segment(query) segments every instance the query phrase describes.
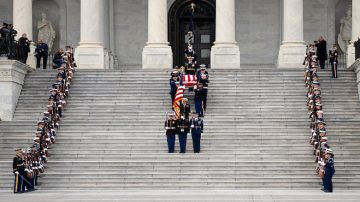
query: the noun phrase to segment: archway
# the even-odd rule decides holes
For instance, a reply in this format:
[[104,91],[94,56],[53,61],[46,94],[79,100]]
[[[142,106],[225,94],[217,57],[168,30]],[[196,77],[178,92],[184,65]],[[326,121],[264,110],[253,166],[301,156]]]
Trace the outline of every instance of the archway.
[[197,54],[197,60],[199,64],[206,64],[210,67],[210,55],[211,48],[215,40],[215,14],[216,10],[215,5],[215,0],[176,0],[170,8],[168,17],[169,19],[169,38],[170,44],[172,48],[173,54],[173,63],[177,65],[183,65],[185,61],[184,51],[187,46],[187,33],[189,30],[191,15],[191,4],[194,3],[195,5],[195,11],[193,20],[194,24],[193,28],[194,36],[194,48]]

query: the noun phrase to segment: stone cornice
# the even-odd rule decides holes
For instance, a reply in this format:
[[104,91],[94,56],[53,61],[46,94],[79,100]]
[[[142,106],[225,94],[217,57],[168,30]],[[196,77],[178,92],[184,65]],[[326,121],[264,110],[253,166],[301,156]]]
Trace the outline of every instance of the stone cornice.
[[24,65],[24,64],[15,60],[0,60],[0,82],[13,82],[18,84],[23,85],[24,81],[24,78],[28,71],[31,71],[31,69],[28,65]]

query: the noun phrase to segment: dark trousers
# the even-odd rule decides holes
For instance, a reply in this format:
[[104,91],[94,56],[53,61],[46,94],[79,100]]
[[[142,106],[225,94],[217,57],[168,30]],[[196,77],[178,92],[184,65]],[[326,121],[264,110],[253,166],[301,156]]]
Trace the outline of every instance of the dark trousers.
[[329,172],[325,172],[325,174],[323,180],[324,191],[328,191],[332,192],[333,190],[333,186],[332,181],[333,173]]
[[20,50],[20,61],[25,64],[26,64],[28,56],[28,52],[24,50]]
[[324,59],[318,60],[319,62],[320,68],[323,69],[325,68],[325,61],[327,60]]
[[21,193],[25,191],[25,186],[23,182],[24,182],[23,178],[24,177],[19,174],[14,174],[15,178],[14,183],[14,193]]
[[338,77],[337,74],[337,64],[338,66],[337,62],[331,62],[332,77],[333,78],[337,78]]
[[199,153],[200,151],[200,147],[201,133],[193,132],[192,134],[193,148],[195,153]]
[[195,109],[196,113],[200,116],[198,117],[202,117],[203,115],[203,103],[204,102],[195,100]]
[[43,54],[38,54],[36,58],[37,58],[36,68],[40,68],[40,63],[42,57],[43,59],[43,69],[46,69],[47,63],[47,55]]
[[180,132],[179,135],[179,141],[180,149],[180,153],[185,153],[186,151],[187,134],[186,132],[185,132]]
[[168,134],[167,136],[168,152],[169,153],[174,153],[175,145],[175,134]]

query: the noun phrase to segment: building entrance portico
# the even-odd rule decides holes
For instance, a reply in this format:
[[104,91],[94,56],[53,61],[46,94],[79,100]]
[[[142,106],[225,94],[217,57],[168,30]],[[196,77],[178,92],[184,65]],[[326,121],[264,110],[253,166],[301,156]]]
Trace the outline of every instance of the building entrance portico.
[[172,48],[173,54],[173,63],[180,66],[185,63],[184,51],[187,47],[188,43],[188,37],[187,33],[190,29],[191,24],[192,12],[191,4],[194,3],[194,10],[193,23],[192,28],[194,36],[194,41],[193,43],[194,49],[197,55],[197,62],[200,64],[205,64],[210,68],[210,56],[211,48],[215,40],[215,0],[205,1],[198,1],[194,2],[189,0],[185,1],[179,1],[179,0],[173,3],[169,11],[169,34],[170,44]]

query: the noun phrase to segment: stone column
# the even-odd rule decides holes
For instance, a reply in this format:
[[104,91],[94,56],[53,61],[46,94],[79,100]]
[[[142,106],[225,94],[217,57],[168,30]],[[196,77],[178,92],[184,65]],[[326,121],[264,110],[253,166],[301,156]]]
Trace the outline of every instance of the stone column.
[[359,11],[360,7],[360,1],[358,0],[352,0],[352,40],[348,47],[347,58],[347,66],[350,67],[355,61],[355,51],[354,42],[358,40],[360,36],[360,24],[359,26],[360,20],[360,15]]
[[11,121],[16,108],[17,102],[21,92],[24,81],[25,76],[27,72],[29,66],[27,66],[19,61],[11,60],[4,59],[4,60],[0,59],[0,117],[1,121]]
[[303,0],[283,0],[283,40],[281,44],[278,56],[278,68],[302,68],[302,64],[306,53],[306,46],[303,37]]
[[211,50],[211,69],[240,69],[240,51],[235,38],[235,0],[217,0],[216,7],[216,39],[214,43]]
[[164,69],[168,69],[172,68],[173,57],[171,48],[168,41],[168,30],[167,7],[167,0],[148,0],[148,40],[143,50],[142,55],[142,61],[143,69],[156,68]]
[[77,62],[78,68],[87,69],[105,69],[104,52],[104,38],[103,30],[104,26],[103,4],[107,1],[99,0],[81,0],[81,29],[79,46],[76,49],[75,55]]
[[[13,23],[14,27],[18,32],[17,39],[21,37],[23,33],[27,34],[28,39],[34,41],[33,36],[33,31],[32,10],[32,0],[13,0]],[[35,60],[34,55],[35,47],[33,42],[30,47],[31,51],[28,56],[27,64],[33,68],[36,68]]]

